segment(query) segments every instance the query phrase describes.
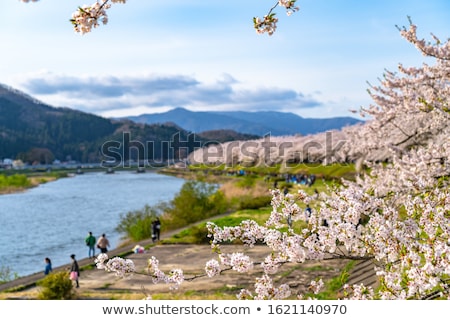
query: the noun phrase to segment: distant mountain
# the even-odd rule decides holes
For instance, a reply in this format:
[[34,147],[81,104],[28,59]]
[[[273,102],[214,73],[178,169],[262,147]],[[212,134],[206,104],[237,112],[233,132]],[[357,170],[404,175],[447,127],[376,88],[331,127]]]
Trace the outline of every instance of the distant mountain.
[[61,160],[82,160],[88,162],[97,152],[98,148],[96,141],[111,135],[120,127],[119,123],[114,123],[110,120],[66,108],[55,108],[45,104],[15,89],[0,85],[0,159],[21,157],[25,160],[27,153],[39,153],[34,160],[47,163],[54,158]]
[[20,159],[29,164],[50,164],[56,159],[62,161],[74,161],[86,163],[91,163],[120,158],[120,160],[133,160],[144,159],[157,161],[183,158],[188,151],[212,141],[223,142],[235,139],[245,140],[254,137],[236,133],[208,132],[204,138],[199,133],[192,137],[191,132],[173,123],[143,124],[126,119],[121,120],[109,119],[68,108],[58,108],[50,106],[13,88],[0,84],[0,160],[7,158]]
[[331,130],[338,130],[346,126],[357,124],[364,121],[350,117],[336,117],[323,119],[315,118],[304,118],[292,113],[287,113],[271,111],[254,112],[236,111],[218,112],[220,111],[202,112],[194,112],[181,108],[176,108],[163,113],[147,114],[127,117],[127,119],[140,123],[151,124],[171,122],[193,132],[200,132],[212,130],[231,130],[242,133],[263,136],[269,133],[274,136],[293,135],[299,134],[302,135],[314,134]]

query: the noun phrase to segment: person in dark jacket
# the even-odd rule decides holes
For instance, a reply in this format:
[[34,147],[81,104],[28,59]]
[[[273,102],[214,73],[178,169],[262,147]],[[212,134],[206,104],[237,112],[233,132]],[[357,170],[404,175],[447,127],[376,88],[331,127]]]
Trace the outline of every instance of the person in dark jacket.
[[75,257],[75,253],[71,255],[72,262],[70,270],[70,279],[76,282],[76,288],[79,288],[79,281],[80,271],[78,263]]
[[156,219],[157,220],[153,221],[152,226],[153,230],[152,231],[152,236],[153,242],[161,240],[160,239],[160,235],[161,223],[159,219],[160,218],[156,218]]

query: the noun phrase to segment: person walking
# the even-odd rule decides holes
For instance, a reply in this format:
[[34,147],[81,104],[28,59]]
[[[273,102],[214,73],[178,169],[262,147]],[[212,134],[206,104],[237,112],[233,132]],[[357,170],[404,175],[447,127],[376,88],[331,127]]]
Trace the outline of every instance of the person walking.
[[79,288],[79,281],[80,271],[78,263],[75,257],[75,254],[73,254],[69,257],[72,259],[72,262],[70,270],[70,279],[76,282],[76,288]]
[[89,258],[95,258],[95,250],[96,240],[95,236],[93,236],[92,232],[89,232],[87,237],[85,238],[85,242],[86,244],[89,248],[88,254]]
[[44,274],[47,275],[51,272],[52,272],[52,264],[50,258],[47,257],[43,260],[45,261],[45,265]]
[[152,235],[151,233],[152,238],[152,242],[155,243],[157,238],[156,232],[157,234],[156,225],[156,220],[153,220],[151,224],[152,230],[151,229]]
[[107,239],[105,234],[101,234],[103,235],[98,239],[97,244],[97,248],[99,248],[102,254],[103,253],[107,253],[108,251],[108,247],[110,247],[110,244],[108,239]]
[[159,241],[160,239],[160,235],[161,223],[159,219],[159,217],[158,216],[154,222],[153,227],[153,233],[154,241]]

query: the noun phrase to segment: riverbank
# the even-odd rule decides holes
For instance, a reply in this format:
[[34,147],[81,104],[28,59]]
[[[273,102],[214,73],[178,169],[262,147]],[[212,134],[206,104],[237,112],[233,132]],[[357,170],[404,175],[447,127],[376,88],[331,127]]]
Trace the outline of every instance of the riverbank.
[[41,176],[36,176],[28,177],[29,183],[31,183],[27,186],[9,186],[1,187],[0,190],[0,195],[5,194],[9,194],[23,192],[31,188],[33,188],[45,183],[51,182],[56,180],[58,178],[55,176],[49,176],[43,175]]
[[[89,172],[108,172],[108,169],[102,168],[86,168],[82,169],[74,169],[70,170],[64,169],[49,171],[36,171],[24,170],[4,171],[0,171],[0,177],[22,176],[26,177],[26,181],[19,185],[12,183],[8,184],[7,180],[5,185],[0,184],[0,195],[5,194],[20,193],[43,184],[57,180],[57,179],[71,177]],[[121,168],[117,171],[137,171],[137,168]],[[144,171],[140,170],[139,173],[148,172],[158,172],[158,169],[151,169]],[[114,173],[115,171],[110,171]]]

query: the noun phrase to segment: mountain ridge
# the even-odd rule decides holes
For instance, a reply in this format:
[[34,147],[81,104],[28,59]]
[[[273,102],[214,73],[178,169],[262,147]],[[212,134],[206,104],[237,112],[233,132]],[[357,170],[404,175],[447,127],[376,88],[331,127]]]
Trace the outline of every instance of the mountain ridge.
[[181,107],[177,107],[166,112],[160,113],[143,114],[136,116],[129,116],[124,118],[140,123],[150,124],[170,122],[174,123],[192,132],[198,132],[221,129],[228,129],[247,134],[251,134],[262,136],[270,134],[275,136],[290,135],[305,135],[340,129],[343,127],[365,122],[364,121],[351,117],[313,118],[304,118],[293,113],[288,112],[266,111],[251,112],[241,111],[190,111]]
[[[197,133],[194,140],[185,151],[181,148],[191,141],[188,136],[192,133],[173,123],[157,124],[149,124],[136,123],[127,119],[121,120],[106,118],[66,107],[53,107],[11,87],[0,84],[0,162],[4,159],[19,159],[28,164],[49,164],[56,160],[63,162],[72,161],[87,163],[99,162],[103,160],[109,160],[107,155],[112,155],[122,161],[130,159],[144,159],[156,162],[171,159],[175,160],[186,155],[187,149],[192,151],[192,146],[197,146],[212,142],[219,143],[235,139],[254,139],[254,136],[220,130],[206,133],[206,138]],[[104,150],[109,151],[106,155],[106,159]]]

